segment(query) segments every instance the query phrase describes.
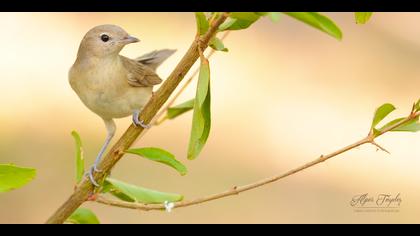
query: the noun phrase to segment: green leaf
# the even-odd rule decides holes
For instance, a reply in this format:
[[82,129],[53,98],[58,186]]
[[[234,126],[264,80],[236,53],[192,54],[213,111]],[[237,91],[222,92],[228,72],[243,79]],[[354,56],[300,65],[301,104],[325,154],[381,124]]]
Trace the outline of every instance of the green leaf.
[[210,99],[211,101],[210,90],[210,71],[209,64],[207,60],[201,62],[201,64],[196,93],[192,123],[191,133],[190,138],[188,150],[188,159],[192,160],[196,158],[199,154],[204,146],[208,138],[210,130],[211,124]]
[[185,175],[187,173],[187,169],[183,164],[176,160],[174,155],[162,149],[158,148],[150,147],[146,147],[148,148],[142,148],[132,149],[125,151],[128,153],[135,154],[156,162],[162,163],[171,167],[178,171],[181,175]]
[[420,131],[420,124],[418,119],[419,118],[412,120],[390,131],[395,131],[395,132],[399,131],[400,132],[416,132]]
[[398,118],[393,120],[389,122],[380,128],[378,130],[377,128],[378,132],[381,132],[396,124],[401,121],[405,119],[405,117],[401,117],[403,118]]
[[134,200],[130,197],[117,189],[111,183],[107,181],[104,181],[102,185],[101,192],[102,193],[109,193],[121,200],[129,202],[134,202]]
[[260,16],[264,16],[269,17],[272,22],[277,23],[280,19],[281,12],[256,12],[254,13]]
[[415,105],[415,109],[416,111],[420,111],[420,98]]
[[355,12],[355,16],[356,24],[364,24],[369,20],[372,15],[372,12]]
[[372,129],[374,137],[378,137],[379,136],[381,131],[375,128]]
[[193,109],[194,105],[194,99],[192,99],[180,104],[173,107],[168,108],[167,112],[167,116],[169,119],[173,119],[180,115]]
[[219,27],[219,31],[224,31],[229,29],[237,20],[238,19],[229,18],[223,22]]
[[393,104],[385,103],[387,104],[383,104],[383,105],[376,109],[372,123],[371,128],[375,128],[378,123],[380,122],[388,115],[393,111],[396,109]]
[[341,40],[342,36],[342,33],[338,26],[331,20],[327,17],[316,12],[285,12],[285,14],[303,22],[330,35],[339,40]]
[[210,70],[208,60],[201,62],[198,81],[196,94],[194,108],[195,108],[197,104],[197,107],[201,109],[202,108],[206,98],[209,96],[210,84]]
[[249,27],[261,17],[257,14],[251,13],[255,16],[246,18],[245,17],[241,17],[241,19],[237,18],[229,18],[223,23],[219,26],[219,30],[221,31],[230,30],[240,30],[245,29]]
[[215,50],[220,51],[228,52],[228,51],[227,47],[226,49],[223,43],[219,38],[215,37],[213,37],[210,42],[209,45],[209,46]]
[[277,23],[280,19],[281,13],[279,12],[268,12],[267,16],[269,17],[272,22]]
[[260,16],[264,16],[269,17],[272,22],[277,23],[280,19],[281,13],[279,12],[256,12],[254,13]]
[[[416,132],[420,131],[420,127],[419,118],[417,117],[418,118],[409,121],[403,124],[398,127],[391,130],[389,131],[396,132]],[[393,120],[389,122],[379,129],[378,128],[378,132],[381,132],[395,125],[405,119],[407,118],[405,117],[401,117],[403,118],[398,118]]]
[[261,16],[267,16],[269,12],[254,12],[256,15]]
[[196,18],[197,28],[197,32],[201,35],[205,34],[208,31],[209,27],[209,23],[204,13],[202,12],[196,12],[195,14]]
[[257,14],[253,12],[231,12],[229,15],[230,17],[235,19],[242,20],[250,21],[254,22],[259,19],[260,16]]
[[70,223],[77,224],[100,224],[100,223],[97,217],[91,210],[84,208],[78,208],[66,221]]
[[73,137],[75,141],[76,149],[76,183],[78,183],[83,179],[84,171],[85,173],[84,164],[84,160],[82,144],[80,136],[76,131],[72,131],[71,134]]
[[182,195],[171,193],[166,193],[153,190],[137,186],[123,182],[122,181],[110,178],[107,178],[104,184],[107,187],[103,188],[107,191],[104,192],[109,192],[122,200],[127,201],[134,202],[138,202],[146,204],[155,204],[164,203],[165,201],[172,202],[182,201],[183,197]]
[[12,164],[0,164],[0,193],[5,192],[11,191],[11,190],[19,188],[25,185],[36,177],[36,170],[31,168],[19,167]]

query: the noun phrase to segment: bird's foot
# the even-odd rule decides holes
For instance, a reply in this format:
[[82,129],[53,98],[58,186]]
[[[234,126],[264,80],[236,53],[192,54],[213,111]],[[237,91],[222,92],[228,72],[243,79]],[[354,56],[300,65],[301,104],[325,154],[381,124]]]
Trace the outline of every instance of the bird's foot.
[[145,129],[147,129],[151,128],[152,125],[150,124],[144,124],[144,121],[142,120],[140,121],[136,121],[132,122],[135,124],[133,125],[140,126]]
[[94,168],[92,169],[96,172],[102,172],[102,170],[98,169],[97,164],[95,163],[92,168]]
[[102,172],[100,171],[96,171],[98,170],[95,164],[94,166],[92,166],[86,174],[88,177],[90,181],[94,186],[99,187],[101,186],[95,181],[93,174],[96,172]]
[[132,121],[133,119],[133,124],[136,126],[140,126],[145,129],[147,129],[151,128],[152,125],[150,124],[146,124],[145,125],[144,120],[139,120],[139,111],[137,110],[133,112]]

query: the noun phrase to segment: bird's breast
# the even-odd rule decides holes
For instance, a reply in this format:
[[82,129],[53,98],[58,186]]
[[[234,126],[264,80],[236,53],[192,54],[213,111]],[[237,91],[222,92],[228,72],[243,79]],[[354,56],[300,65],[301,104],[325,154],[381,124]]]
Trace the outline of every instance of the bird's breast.
[[127,79],[127,73],[122,66],[117,63],[110,63],[110,64],[86,68],[85,70],[72,69],[69,75],[70,84],[85,105],[91,110],[103,118],[118,118],[125,117],[131,114],[134,109],[141,109],[151,96],[152,91],[152,87],[133,87],[128,84]]

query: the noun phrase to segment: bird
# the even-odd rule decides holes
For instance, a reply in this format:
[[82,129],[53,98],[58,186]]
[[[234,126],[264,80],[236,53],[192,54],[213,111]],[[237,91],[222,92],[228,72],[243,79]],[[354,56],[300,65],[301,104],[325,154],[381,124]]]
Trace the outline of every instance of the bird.
[[94,180],[93,176],[94,172],[102,172],[97,168],[116,131],[116,125],[113,119],[126,117],[131,115],[133,124],[145,128],[150,128],[150,124],[146,124],[138,118],[142,109],[151,97],[153,93],[153,86],[160,84],[162,80],[156,73],[156,68],[177,50],[170,49],[155,50],[137,58],[133,59],[120,55],[121,51],[126,45],[139,42],[139,39],[127,33],[124,29],[119,26],[110,24],[106,24],[96,26],[89,30],[81,40],[76,59],[69,71],[68,76],[69,82],[71,87],[85,106],[100,117],[104,122],[107,132],[107,136],[104,143],[97,156],[93,165],[86,174],[89,178],[92,184],[99,187],[99,184]]

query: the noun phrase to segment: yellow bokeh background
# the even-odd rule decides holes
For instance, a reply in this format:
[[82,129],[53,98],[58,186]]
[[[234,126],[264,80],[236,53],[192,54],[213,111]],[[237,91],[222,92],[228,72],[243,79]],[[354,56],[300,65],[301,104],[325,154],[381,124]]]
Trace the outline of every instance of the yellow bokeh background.
[[[375,108],[386,102],[393,102],[398,109],[393,116],[406,115],[420,94],[420,30],[417,25],[420,19],[420,13],[375,13],[367,25],[356,25],[352,13],[327,13],[343,30],[343,39],[340,41],[284,15],[276,25],[265,18],[244,31],[232,32],[225,41],[228,53],[218,52],[210,59],[212,86],[212,130],[207,144],[197,160],[191,161],[185,160],[191,123],[191,113],[154,128],[135,143],[136,147],[152,146],[161,147],[174,153],[190,170],[184,178],[168,167],[129,155],[122,159],[112,172],[113,177],[139,185],[164,191],[183,193],[188,199],[223,191],[237,185],[242,185],[283,172],[356,141],[366,135]],[[195,21],[193,13],[0,13],[1,44],[0,71],[0,163],[12,163],[37,168],[37,178],[25,187],[0,195],[0,223],[43,223],[72,192],[74,184],[74,145],[70,132],[76,129],[82,137],[87,163],[92,163],[105,137],[105,128],[100,118],[85,108],[68,84],[67,73],[75,58],[80,40],[89,29],[97,25],[108,23],[119,25],[131,34],[141,39],[140,43],[127,46],[121,54],[134,57],[155,49],[172,48],[179,49],[157,72],[165,79],[188,48],[195,35]],[[377,141],[390,151],[391,155],[378,151],[372,146],[366,145],[276,183],[235,196],[192,207],[174,210],[171,214],[163,212],[142,212],[105,206],[89,202],[83,206],[94,210],[102,223],[420,223],[420,135],[413,133],[389,133]],[[398,212],[355,212],[349,203],[353,196],[361,193],[378,194],[383,193],[400,194],[402,202]],[[129,126],[130,118],[117,120],[117,138]],[[194,84],[178,100],[182,102],[194,96]]]

